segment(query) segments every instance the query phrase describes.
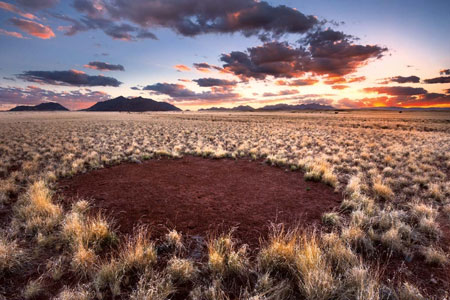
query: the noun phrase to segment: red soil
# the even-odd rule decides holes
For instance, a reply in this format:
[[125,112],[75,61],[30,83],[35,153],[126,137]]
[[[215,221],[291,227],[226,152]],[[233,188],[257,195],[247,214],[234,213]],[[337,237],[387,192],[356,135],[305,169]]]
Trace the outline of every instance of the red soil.
[[225,159],[215,160],[189,156],[181,159],[168,159],[150,160],[140,164],[125,163],[117,166],[92,171],[59,182],[59,192],[69,201],[78,198],[91,199],[94,207],[112,215],[121,233],[131,233],[136,224],[149,224],[154,236],[159,237],[167,232],[167,228],[174,228],[184,234],[206,236],[210,233],[226,232],[232,228],[237,227],[234,235],[243,242],[257,247],[260,237],[266,237],[270,222],[283,223],[287,226],[318,224],[322,214],[335,208],[341,202],[341,196],[330,187],[318,182],[305,181],[301,172],[291,172],[275,167],[271,167],[261,162]]

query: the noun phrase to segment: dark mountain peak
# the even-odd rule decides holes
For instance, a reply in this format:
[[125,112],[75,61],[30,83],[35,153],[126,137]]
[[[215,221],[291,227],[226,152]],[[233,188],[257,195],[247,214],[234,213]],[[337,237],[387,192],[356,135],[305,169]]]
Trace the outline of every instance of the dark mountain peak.
[[59,103],[51,102],[46,102],[33,106],[17,106],[14,108],[9,111],[68,111],[68,109],[60,104]]
[[89,108],[85,109],[87,111],[125,111],[134,112],[157,111],[180,111],[180,109],[173,105],[169,103],[165,102],[160,102],[150,99],[144,98],[140,96],[135,98],[127,98],[120,96],[113,99],[99,102]]

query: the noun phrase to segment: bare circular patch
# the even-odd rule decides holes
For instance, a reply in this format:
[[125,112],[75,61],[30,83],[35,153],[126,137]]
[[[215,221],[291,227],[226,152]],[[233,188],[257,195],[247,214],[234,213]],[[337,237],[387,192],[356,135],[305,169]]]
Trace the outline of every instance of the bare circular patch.
[[259,162],[245,160],[220,159],[218,160],[187,156],[180,159],[169,159],[165,158],[146,161],[141,164],[124,163],[116,166],[96,170],[59,181],[59,192],[68,201],[78,198],[91,199],[95,209],[100,209],[112,215],[116,221],[120,232],[131,233],[136,224],[148,224],[156,236],[166,233],[168,228],[174,228],[184,234],[205,236],[211,232],[220,233],[236,227],[235,234],[240,240],[251,245],[257,245],[259,238],[267,233],[270,222],[283,223],[287,226],[308,226],[319,222],[323,213],[331,210],[341,202],[341,195],[334,192],[333,188],[318,182],[305,181],[301,172],[291,172]]

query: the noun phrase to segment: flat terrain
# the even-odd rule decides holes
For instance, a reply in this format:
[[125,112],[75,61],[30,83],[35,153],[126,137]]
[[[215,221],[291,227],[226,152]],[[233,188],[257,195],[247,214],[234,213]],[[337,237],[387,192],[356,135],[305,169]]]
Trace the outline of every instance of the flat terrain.
[[[369,111],[317,112],[294,113],[204,113],[184,112],[156,113],[36,112],[0,113],[0,299],[129,299],[313,299],[449,299],[450,293],[450,112],[375,112]],[[190,241],[199,237],[203,246],[193,256]],[[276,226],[271,223],[284,224],[285,231]]]
[[340,194],[334,192],[333,188],[319,182],[305,181],[302,172],[292,172],[257,161],[221,159],[212,159],[188,156],[180,159],[152,159],[140,164],[123,164],[82,174],[59,182],[60,193],[66,200],[75,199],[89,199],[95,208],[112,214],[120,232],[131,233],[137,224],[150,225],[153,237],[161,237],[170,229],[175,229],[181,233],[201,236],[204,240],[211,234],[227,233],[234,228],[236,237],[254,247],[259,246],[259,238],[267,239],[270,223],[282,223],[291,228],[298,226],[305,227],[319,225],[323,213],[338,208],[342,199]]

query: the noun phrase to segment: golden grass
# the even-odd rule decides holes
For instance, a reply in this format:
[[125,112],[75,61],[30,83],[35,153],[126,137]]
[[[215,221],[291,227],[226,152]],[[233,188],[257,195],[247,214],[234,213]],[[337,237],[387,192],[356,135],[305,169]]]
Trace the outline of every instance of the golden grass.
[[[441,120],[449,118],[445,115],[391,114],[350,112],[346,114],[267,114],[257,115],[184,113],[180,114],[101,114],[73,113],[65,115],[36,114],[4,115],[0,121],[0,177],[0,207],[14,206],[9,235],[0,241],[0,262],[5,273],[33,272],[36,264],[23,264],[27,253],[42,253],[49,249],[58,253],[57,257],[39,265],[48,265],[47,275],[56,280],[66,273],[79,281],[56,292],[60,299],[95,297],[104,298],[164,299],[176,293],[175,285],[185,281],[192,285],[189,292],[190,299],[227,299],[239,296],[245,299],[283,299],[307,297],[311,299],[338,297],[349,299],[379,299],[381,288],[377,272],[366,266],[367,257],[375,261],[378,254],[374,244],[404,254],[424,255],[427,263],[444,266],[449,255],[439,249],[439,214],[450,217],[450,185],[446,174],[450,166],[449,125]],[[275,232],[256,254],[256,262],[249,260],[246,247],[238,247],[230,234],[211,240],[208,244],[207,263],[193,262],[187,255],[186,241],[177,231],[170,231],[164,238],[162,247],[139,230],[131,237],[119,240],[114,231],[113,221],[101,215],[90,215],[88,201],[77,201],[67,212],[59,204],[52,191],[58,178],[125,161],[136,162],[164,155],[178,157],[187,154],[218,158],[239,158],[264,159],[269,163],[296,170],[304,169],[306,179],[321,181],[333,187],[345,196],[339,212],[324,212],[323,221],[337,231],[330,234],[303,235],[296,232]],[[395,287],[400,300],[421,292],[408,282]],[[36,280],[24,288],[30,295],[41,293],[45,281]],[[166,248],[169,262],[159,270],[152,269],[165,259],[155,253]]]

